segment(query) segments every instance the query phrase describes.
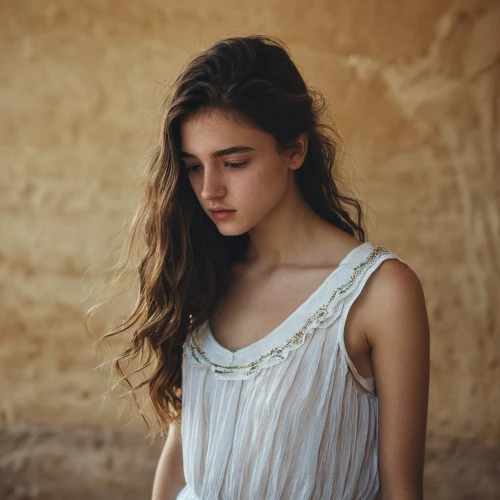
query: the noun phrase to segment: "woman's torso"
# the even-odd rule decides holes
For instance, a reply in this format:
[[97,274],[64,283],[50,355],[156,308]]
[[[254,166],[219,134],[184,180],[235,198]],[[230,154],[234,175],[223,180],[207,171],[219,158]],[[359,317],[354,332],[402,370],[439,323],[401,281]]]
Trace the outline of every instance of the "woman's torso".
[[245,348],[233,352],[220,345],[212,334],[208,321],[192,332],[184,345],[182,433],[184,472],[187,485],[178,496],[178,500],[213,499],[374,499],[378,491],[378,402],[373,378],[360,377],[346,350],[343,335],[348,311],[374,270],[386,259],[398,257],[386,248],[367,242],[355,248],[302,305],[269,334]]

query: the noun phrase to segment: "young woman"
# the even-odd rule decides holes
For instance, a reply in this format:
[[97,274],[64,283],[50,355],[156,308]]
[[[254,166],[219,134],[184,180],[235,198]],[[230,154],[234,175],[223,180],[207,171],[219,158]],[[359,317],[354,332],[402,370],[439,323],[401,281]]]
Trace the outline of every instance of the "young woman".
[[[410,266],[389,249],[365,239],[360,203],[339,192],[338,138],[333,127],[322,120],[326,105],[320,93],[306,86],[283,43],[271,36],[246,36],[221,40],[194,58],[175,81],[162,116],[160,137],[145,178],[144,202],[133,224],[136,238],[143,237],[145,247],[138,269],[140,288],[135,310],[115,334],[133,327],[133,341],[115,362],[121,375],[123,363],[149,350],[155,355],[154,371],[147,380],[150,398],[162,429],[169,430],[154,480],[152,500],[353,499],[413,500],[422,498],[429,373],[429,328],[424,295],[418,278]],[[355,209],[356,221],[347,209]]]

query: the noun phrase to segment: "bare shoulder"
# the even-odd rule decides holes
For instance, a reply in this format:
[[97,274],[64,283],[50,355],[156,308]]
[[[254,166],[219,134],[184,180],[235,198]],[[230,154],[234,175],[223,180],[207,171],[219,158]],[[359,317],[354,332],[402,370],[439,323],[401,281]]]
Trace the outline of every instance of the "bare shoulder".
[[419,278],[415,271],[407,264],[396,258],[390,258],[383,261],[373,273],[377,282],[376,288],[384,290],[387,292],[394,291],[401,291],[405,289],[423,288]]
[[416,272],[408,265],[397,259],[386,259],[378,267],[367,282],[362,293],[363,297],[361,301],[363,305],[362,312],[365,333],[370,344],[375,343],[380,335],[395,328],[386,328],[391,325],[395,327],[411,321],[421,323],[427,321],[426,301],[422,284]]

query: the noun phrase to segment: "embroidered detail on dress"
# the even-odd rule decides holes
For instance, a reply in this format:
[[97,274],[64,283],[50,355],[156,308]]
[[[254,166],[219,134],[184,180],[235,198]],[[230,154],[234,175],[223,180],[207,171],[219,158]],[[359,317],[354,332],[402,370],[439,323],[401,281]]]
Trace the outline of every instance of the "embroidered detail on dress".
[[289,351],[297,349],[303,344],[306,334],[313,332],[315,328],[329,317],[337,300],[346,294],[362,271],[376,260],[379,255],[392,252],[384,246],[376,245],[363,261],[353,268],[353,272],[347,281],[333,291],[328,301],[306,320],[302,329],[292,336],[282,345],[271,349],[253,361],[243,365],[223,365],[216,363],[209,359],[196,335],[196,330],[189,333],[186,343],[186,352],[191,361],[204,365],[209,365],[217,378],[232,379],[243,379],[252,377],[264,366],[274,365],[286,359]]

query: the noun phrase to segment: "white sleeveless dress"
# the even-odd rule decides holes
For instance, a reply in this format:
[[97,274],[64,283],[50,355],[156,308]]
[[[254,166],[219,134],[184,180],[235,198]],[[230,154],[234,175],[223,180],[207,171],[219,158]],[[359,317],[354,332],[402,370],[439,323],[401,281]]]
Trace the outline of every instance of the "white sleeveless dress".
[[378,460],[378,402],[373,378],[364,378],[358,374],[346,351],[343,336],[344,325],[350,308],[370,276],[384,260],[399,257],[385,247],[366,241],[351,251],[306,301],[272,332],[248,347],[233,352],[219,345],[210,331],[208,320],[189,334],[184,345],[183,369],[183,402],[181,432],[186,485],[176,500],[311,500],[322,499],[349,500],[374,499],[379,489]]

